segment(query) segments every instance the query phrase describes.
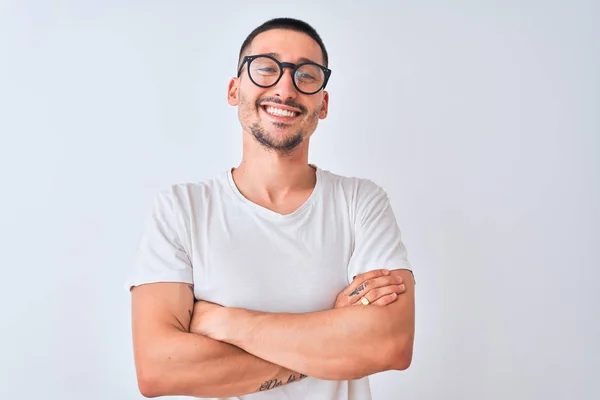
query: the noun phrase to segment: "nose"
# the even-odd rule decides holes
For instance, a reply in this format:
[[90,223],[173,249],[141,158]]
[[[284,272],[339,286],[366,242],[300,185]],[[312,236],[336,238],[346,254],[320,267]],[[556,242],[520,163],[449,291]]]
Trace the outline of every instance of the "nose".
[[275,86],[275,92],[274,94],[280,97],[284,100],[291,98],[292,99],[297,97],[298,93],[293,83],[292,68],[283,68],[283,74],[278,82]]

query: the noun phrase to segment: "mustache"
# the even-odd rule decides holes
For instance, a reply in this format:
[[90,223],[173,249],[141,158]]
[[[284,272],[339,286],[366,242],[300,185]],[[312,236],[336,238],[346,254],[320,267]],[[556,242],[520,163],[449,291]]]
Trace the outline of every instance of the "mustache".
[[260,107],[260,103],[265,102],[269,102],[288,106],[289,107],[297,108],[297,109],[301,110],[302,114],[306,114],[308,109],[304,106],[298,103],[296,103],[290,99],[287,99],[284,103],[280,98],[276,97],[264,97],[259,99],[255,102],[256,108]]

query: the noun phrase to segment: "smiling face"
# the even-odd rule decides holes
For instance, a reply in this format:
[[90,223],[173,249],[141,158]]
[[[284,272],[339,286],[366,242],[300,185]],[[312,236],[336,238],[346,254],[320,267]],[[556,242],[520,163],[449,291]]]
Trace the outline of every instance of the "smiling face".
[[[307,139],[314,133],[319,119],[323,119],[327,116],[328,94],[323,90],[311,95],[302,94],[294,87],[291,68],[284,68],[283,75],[276,85],[269,88],[262,88],[254,84],[249,78],[247,64],[244,64],[240,77],[232,79],[229,85],[228,98],[229,105],[238,106],[238,116],[244,131],[252,135],[261,146],[282,153],[289,153],[303,144],[307,144]],[[301,63],[309,60],[323,65],[321,48],[310,36],[296,31],[281,29],[272,29],[256,36],[245,55],[270,54],[280,62]]]

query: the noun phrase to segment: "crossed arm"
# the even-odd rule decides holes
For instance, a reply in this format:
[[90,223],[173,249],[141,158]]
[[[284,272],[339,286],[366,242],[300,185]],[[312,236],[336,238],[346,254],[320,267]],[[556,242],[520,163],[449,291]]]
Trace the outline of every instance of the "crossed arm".
[[132,292],[134,351],[140,391],[147,397],[166,395],[184,395],[202,397],[229,397],[266,390],[302,379],[307,375],[322,379],[338,380],[355,379],[385,370],[407,368],[411,363],[414,332],[414,285],[410,271],[398,270],[392,272],[403,277],[406,290],[396,301],[384,307],[349,307],[304,314],[264,313],[206,304],[198,324],[194,327],[199,334],[190,333],[190,326],[194,298],[185,284],[158,283],[136,287]]
[[286,382],[301,379],[300,374],[256,357],[237,347],[197,334],[189,333],[189,327],[194,301],[193,295],[188,284],[178,283],[153,283],[132,288],[132,323],[134,354],[138,384],[141,393],[146,397],[155,397],[169,395],[182,395],[198,397],[232,397],[265,390],[265,383],[274,380]]

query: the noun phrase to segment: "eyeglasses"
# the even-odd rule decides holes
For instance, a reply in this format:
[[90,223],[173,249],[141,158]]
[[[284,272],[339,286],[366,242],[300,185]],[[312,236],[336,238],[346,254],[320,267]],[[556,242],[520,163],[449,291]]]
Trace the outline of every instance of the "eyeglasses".
[[283,75],[284,68],[288,68],[292,69],[293,83],[295,87],[299,92],[309,95],[314,94],[325,88],[329,79],[331,72],[328,68],[312,62],[307,62],[299,64],[295,64],[286,62],[280,62],[276,59],[268,55],[254,55],[244,57],[238,71],[238,77],[240,76],[244,64],[247,63],[248,74],[252,82],[257,86],[264,88],[268,88],[276,85]]

